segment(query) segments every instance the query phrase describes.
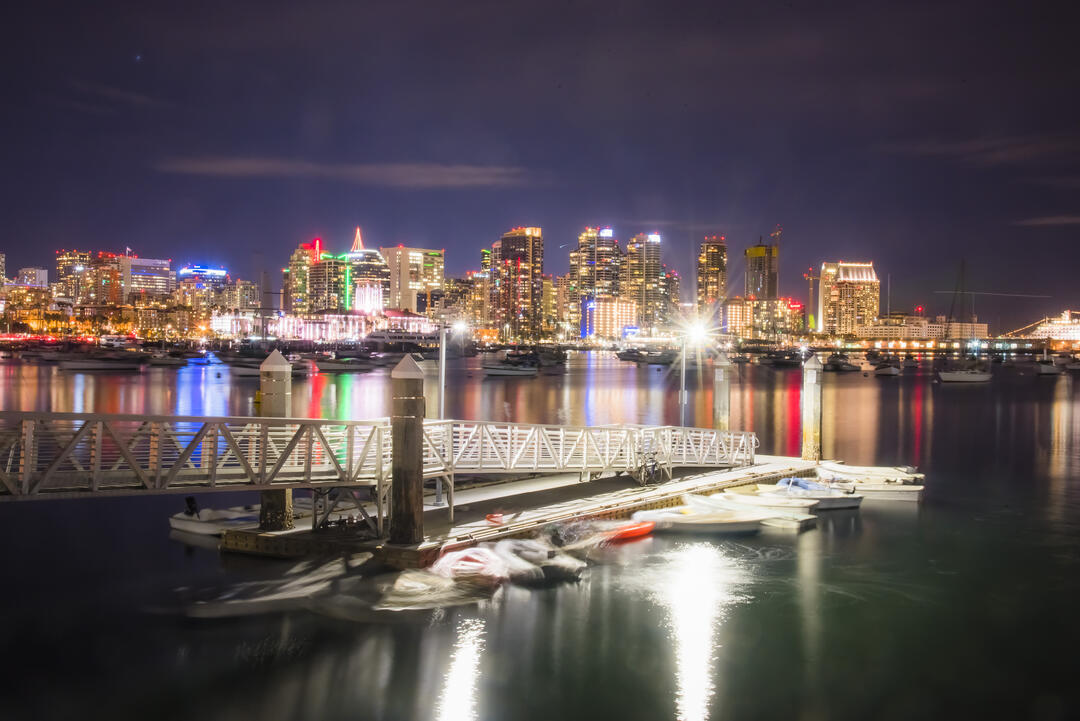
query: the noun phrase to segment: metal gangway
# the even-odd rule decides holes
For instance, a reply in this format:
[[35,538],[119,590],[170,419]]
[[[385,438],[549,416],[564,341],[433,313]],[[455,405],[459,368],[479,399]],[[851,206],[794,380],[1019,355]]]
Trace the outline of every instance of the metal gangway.
[[[0,412],[0,500],[63,498],[115,495],[304,488],[315,490],[370,488],[381,524],[392,475],[392,437],[390,418],[363,421],[293,418],[153,416],[132,415],[23,412]],[[452,515],[454,479],[456,475],[578,473],[585,479],[612,472],[634,474],[648,462],[670,479],[675,467],[735,467],[752,465],[758,441],[754,433],[673,426],[618,425],[572,426],[453,420],[426,420],[423,427],[424,478],[448,481]]]

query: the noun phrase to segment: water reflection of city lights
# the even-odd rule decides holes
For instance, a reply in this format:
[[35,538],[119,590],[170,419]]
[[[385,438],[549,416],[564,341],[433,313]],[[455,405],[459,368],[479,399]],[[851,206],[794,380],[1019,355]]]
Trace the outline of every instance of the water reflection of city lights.
[[727,607],[744,599],[741,589],[748,581],[746,570],[726,556],[719,546],[703,543],[681,547],[665,558],[667,570],[659,580],[658,600],[667,608],[676,664],[676,718],[680,721],[705,721],[709,716],[709,705],[715,690],[713,675],[716,648],[715,633]]
[[438,704],[437,717],[438,721],[470,721],[477,718],[476,697],[479,664],[484,645],[485,622],[479,619],[467,619],[460,622],[457,628],[457,638]]

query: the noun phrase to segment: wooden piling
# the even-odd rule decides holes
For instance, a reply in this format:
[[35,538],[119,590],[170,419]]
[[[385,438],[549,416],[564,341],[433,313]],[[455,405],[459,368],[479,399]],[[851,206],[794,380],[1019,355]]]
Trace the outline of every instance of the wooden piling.
[[392,471],[390,529],[390,543],[409,545],[421,543],[424,539],[423,516],[423,425],[426,409],[424,394],[424,372],[410,355],[405,355],[391,373],[393,395],[391,421],[392,443]]

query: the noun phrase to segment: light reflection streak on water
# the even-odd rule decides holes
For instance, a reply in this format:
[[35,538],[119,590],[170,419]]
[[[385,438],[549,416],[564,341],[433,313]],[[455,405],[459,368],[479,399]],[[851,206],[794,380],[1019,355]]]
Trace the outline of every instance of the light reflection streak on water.
[[709,716],[709,703],[715,691],[713,676],[715,656],[715,633],[727,607],[745,598],[739,591],[749,581],[747,572],[724,553],[721,547],[706,543],[679,546],[673,553],[664,555],[665,569],[657,580],[660,590],[656,599],[667,608],[676,664],[676,718],[680,721],[705,721]]
[[440,721],[470,721],[477,718],[476,697],[479,664],[484,645],[485,623],[482,619],[465,619],[460,622],[457,628],[457,638],[449,667],[439,699],[436,718]]

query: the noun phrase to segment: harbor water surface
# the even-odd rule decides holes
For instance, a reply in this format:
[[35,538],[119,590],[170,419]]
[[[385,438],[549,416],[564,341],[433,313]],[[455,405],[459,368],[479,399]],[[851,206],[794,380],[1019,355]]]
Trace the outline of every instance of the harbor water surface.
[[[824,455],[859,464],[915,464],[928,475],[923,504],[867,502],[860,511],[823,514],[818,528],[797,536],[763,536],[731,540],[652,538],[623,546],[577,584],[539,590],[505,587],[489,603],[428,613],[420,621],[386,611],[377,623],[342,620],[306,611],[219,621],[188,620],[175,611],[186,590],[279,576],[290,563],[232,556],[170,540],[166,517],[184,505],[181,496],[0,503],[4,544],[3,719],[533,719],[966,718],[971,716],[1064,719],[1080,707],[1074,644],[1080,637],[1080,376],[1040,377],[1004,368],[990,385],[955,387],[936,383],[928,367],[893,378],[831,373],[824,378]],[[679,418],[677,369],[635,367],[604,353],[577,353],[564,373],[528,378],[484,378],[477,358],[450,362],[447,415],[458,418],[570,424],[673,423]],[[122,374],[64,373],[51,365],[0,364],[0,409],[196,415],[253,415],[257,378],[231,378],[226,367],[210,365]],[[758,432],[762,453],[798,455],[800,372],[753,366],[739,368],[732,392],[732,427]],[[362,420],[389,413],[389,380],[385,370],[364,374],[321,375],[293,382],[294,415]],[[712,425],[712,366],[689,370],[690,423]],[[229,505],[254,499],[232,493],[200,496],[202,505]]]

